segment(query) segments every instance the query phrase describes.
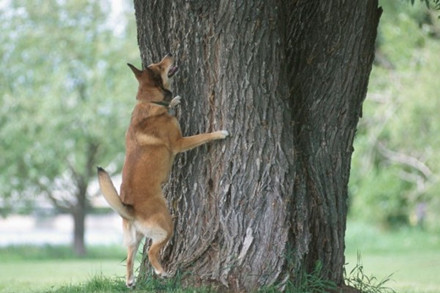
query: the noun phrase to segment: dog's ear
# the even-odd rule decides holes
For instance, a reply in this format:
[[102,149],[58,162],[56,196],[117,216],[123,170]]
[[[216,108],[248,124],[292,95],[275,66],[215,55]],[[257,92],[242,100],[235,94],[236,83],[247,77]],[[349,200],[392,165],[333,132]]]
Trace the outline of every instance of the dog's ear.
[[135,75],[137,77],[135,78],[140,78],[142,74],[142,70],[137,69],[136,67],[129,63],[127,63],[127,64],[131,69]]

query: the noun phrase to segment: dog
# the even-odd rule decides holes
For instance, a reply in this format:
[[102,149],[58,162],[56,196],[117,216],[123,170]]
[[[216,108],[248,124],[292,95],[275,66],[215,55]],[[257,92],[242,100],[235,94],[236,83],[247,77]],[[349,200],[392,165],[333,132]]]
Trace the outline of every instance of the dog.
[[183,137],[177,119],[169,113],[168,109],[181,103],[179,95],[172,99],[172,94],[170,90],[170,79],[178,70],[172,55],[168,54],[158,63],[152,64],[143,70],[139,70],[135,66],[128,64],[138,81],[137,103],[133,110],[130,124],[125,136],[126,148],[125,160],[122,172],[122,182],[119,195],[108,173],[98,166],[98,177],[101,191],[109,204],[123,219],[124,242],[128,249],[126,283],[127,287],[132,287],[136,284],[133,272],[134,257],[138,249],[141,240],[146,237],[152,240],[148,255],[149,260],[156,274],[163,277],[168,275],[164,270],[159,260],[159,253],[173,234],[174,225],[164,197],[161,186],[168,178],[176,154],[189,150],[214,140],[224,139],[230,134],[225,130]]

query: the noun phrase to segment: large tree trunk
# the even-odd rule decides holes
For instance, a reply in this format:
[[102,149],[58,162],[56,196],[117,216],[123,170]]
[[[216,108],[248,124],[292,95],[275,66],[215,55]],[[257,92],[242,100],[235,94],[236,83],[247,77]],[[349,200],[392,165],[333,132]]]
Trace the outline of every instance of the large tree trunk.
[[362,114],[362,103],[366,95],[369,76],[374,56],[374,44],[381,11],[374,0],[360,1],[302,1],[308,4],[297,6],[289,24],[292,29],[291,43],[288,50],[289,74],[289,83],[294,102],[293,107],[295,147],[296,152],[295,163],[295,184],[292,219],[293,237],[289,243],[295,243],[293,250],[297,253],[304,251],[302,263],[306,270],[310,271],[318,259],[323,265],[323,276],[340,284],[343,278],[344,252],[344,239],[346,224],[348,191],[347,186],[349,177],[353,142],[359,118]]
[[[159,60],[164,53],[172,51],[180,65],[180,71],[175,78],[174,92],[184,98],[180,122],[185,135],[221,129],[228,129],[233,137],[178,156],[166,190],[169,206],[175,218],[175,235],[162,255],[168,271],[184,270],[188,282],[221,284],[234,291],[243,290],[249,291],[270,284],[285,284],[287,280],[297,280],[296,276],[303,270],[310,272],[319,261],[323,264],[322,277],[343,285],[344,239],[347,210],[347,187],[354,134],[365,95],[374,54],[374,44],[380,11],[375,0],[341,1],[173,1],[169,0],[151,1],[135,0],[139,45],[144,66]],[[143,261],[141,273],[148,270],[148,263]]]

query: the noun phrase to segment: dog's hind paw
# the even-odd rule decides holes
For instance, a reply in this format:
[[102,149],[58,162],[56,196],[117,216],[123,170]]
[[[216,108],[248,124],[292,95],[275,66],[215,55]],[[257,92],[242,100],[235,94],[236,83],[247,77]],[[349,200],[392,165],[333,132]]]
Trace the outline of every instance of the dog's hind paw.
[[153,269],[153,271],[158,277],[162,278],[166,278],[171,277],[171,275],[164,271],[159,271],[155,269]]
[[126,287],[132,289],[134,289],[136,286],[135,281],[133,280],[129,281],[126,282]]
[[177,97],[174,97],[171,101],[169,105],[170,110],[171,109],[175,107],[181,103],[181,97],[179,96],[175,96]]

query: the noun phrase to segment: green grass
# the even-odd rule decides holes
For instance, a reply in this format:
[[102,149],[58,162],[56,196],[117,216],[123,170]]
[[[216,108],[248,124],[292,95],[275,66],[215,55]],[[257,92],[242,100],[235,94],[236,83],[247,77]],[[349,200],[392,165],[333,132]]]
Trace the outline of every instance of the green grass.
[[121,261],[116,260],[52,260],[5,262],[0,262],[0,292],[40,292],[51,289],[51,288],[68,284],[76,284],[90,280],[96,275],[115,276],[124,276],[125,272],[125,268]]
[[[42,246],[24,245],[20,245],[18,246],[11,246],[0,248],[0,261],[44,260],[53,259],[55,260],[78,259],[78,258],[73,252],[70,246],[58,246],[46,245]],[[81,259],[115,259],[124,258],[126,253],[124,247],[117,245],[119,246],[92,246],[87,249],[87,254]]]
[[[69,247],[58,247],[48,246],[42,247],[21,246],[17,247],[0,248],[0,292],[130,292],[125,286],[124,280],[125,272],[125,252],[123,246],[107,247],[91,247],[87,256],[79,259],[72,254]],[[389,287],[400,293],[429,293],[440,292],[440,240],[440,234],[427,232],[414,229],[403,229],[393,232],[376,228],[363,224],[349,222],[346,239],[346,270],[348,274],[357,264],[357,253],[360,252],[362,256],[361,260],[363,272],[367,278],[375,277],[377,282],[390,278],[384,286]],[[179,279],[165,280],[149,279],[147,283],[140,284],[134,292],[201,292],[198,290],[181,288]],[[208,288],[204,292],[211,292]]]
[[405,228],[394,232],[383,230],[359,223],[349,223],[347,231],[346,242],[346,261],[348,264],[346,269],[348,272],[357,264],[357,253],[361,253],[364,270],[368,275],[373,275],[379,280],[384,279],[390,276],[390,281],[385,285],[392,288],[397,292],[408,293],[436,293],[440,292],[440,237],[439,233],[430,233],[416,229]]
[[87,255],[82,258],[76,258],[69,247],[59,246],[45,246],[41,247],[29,246],[18,246],[14,247],[0,248],[0,292],[41,292],[65,285],[82,283],[87,281],[98,275],[104,275],[110,277],[119,277],[121,280],[125,274],[125,253],[122,247],[91,247]]
[[91,293],[126,292],[161,292],[184,293],[213,293],[216,292],[209,288],[182,288],[179,277],[164,280],[155,278],[149,278],[146,282],[137,285],[135,289],[130,289],[126,288],[125,283],[122,278],[111,278],[101,275],[96,275],[86,282],[84,283],[68,285],[54,288],[51,290],[45,292],[50,293],[54,292],[59,293],[80,293],[84,292]]
[[64,285],[60,287],[56,287],[46,293],[52,292],[61,293],[78,293],[83,292],[92,293],[98,293],[103,292],[101,293],[112,292],[126,292],[131,291],[125,287],[125,283],[122,278],[109,278],[102,275],[96,275],[84,283],[72,284],[68,285]]

